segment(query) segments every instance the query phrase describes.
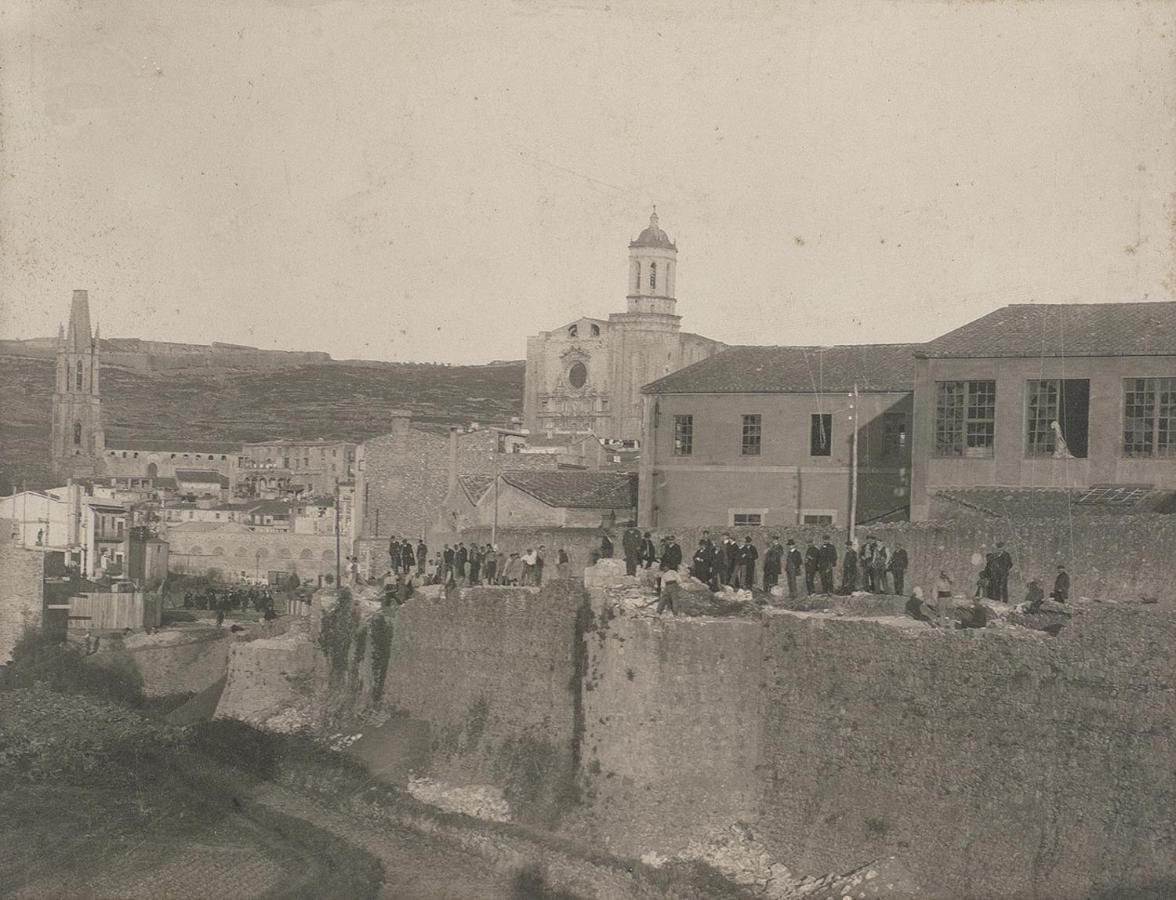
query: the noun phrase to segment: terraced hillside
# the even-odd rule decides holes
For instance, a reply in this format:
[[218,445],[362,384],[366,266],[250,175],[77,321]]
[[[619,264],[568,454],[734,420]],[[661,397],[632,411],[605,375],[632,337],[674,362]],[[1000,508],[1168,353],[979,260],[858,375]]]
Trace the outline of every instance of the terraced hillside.
[[[360,440],[387,431],[389,410],[409,408],[419,420],[442,423],[499,422],[522,414],[523,362],[482,366],[448,366],[347,361],[308,365],[276,372],[236,371],[213,373],[197,370],[166,374],[136,372],[103,366],[102,383],[107,441],[113,446],[165,442],[175,444],[242,442],[279,438]],[[0,355],[0,494],[21,486],[42,487],[52,484],[48,455],[50,413],[53,388],[53,364],[48,360]]]

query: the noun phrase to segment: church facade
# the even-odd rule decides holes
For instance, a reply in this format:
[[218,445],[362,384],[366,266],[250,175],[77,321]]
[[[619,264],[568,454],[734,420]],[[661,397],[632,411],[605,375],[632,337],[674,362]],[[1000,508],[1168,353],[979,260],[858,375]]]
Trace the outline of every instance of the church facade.
[[726,346],[712,339],[682,331],[676,308],[677,246],[661,229],[655,209],[648,225],[629,246],[627,311],[610,314],[607,319],[586,317],[528,338],[524,394],[524,424],[532,433],[593,434],[603,439],[637,441],[641,438],[641,387],[646,384],[717,353]]

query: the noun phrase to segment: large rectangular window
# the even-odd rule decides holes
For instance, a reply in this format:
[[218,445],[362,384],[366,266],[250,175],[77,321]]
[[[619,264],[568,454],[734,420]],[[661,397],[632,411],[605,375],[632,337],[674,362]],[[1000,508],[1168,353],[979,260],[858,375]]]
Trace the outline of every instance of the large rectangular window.
[[1176,458],[1176,377],[1166,378],[1144,378],[1126,379],[1124,383],[1123,454],[1128,457],[1149,458]]
[[759,526],[763,524],[763,513],[760,511],[753,512],[749,511],[736,511],[732,510],[730,513],[730,525],[734,527],[742,527]]
[[1085,379],[1028,380],[1026,416],[1027,455],[1031,457],[1086,458],[1089,411],[1089,380]]
[[993,456],[996,385],[994,381],[953,381],[937,383],[935,434],[935,451],[938,456],[988,457]]
[[812,414],[810,426],[810,456],[831,456],[831,414]]
[[761,451],[762,415],[742,415],[742,455],[759,456]]
[[692,456],[693,440],[693,415],[674,415],[674,439],[673,456]]

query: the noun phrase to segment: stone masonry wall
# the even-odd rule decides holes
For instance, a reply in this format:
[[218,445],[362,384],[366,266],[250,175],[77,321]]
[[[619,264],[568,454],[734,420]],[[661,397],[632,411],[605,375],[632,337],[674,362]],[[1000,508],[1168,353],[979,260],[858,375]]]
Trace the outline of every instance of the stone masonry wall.
[[10,660],[13,647],[27,628],[39,627],[42,621],[44,568],[44,552],[26,549],[10,538],[16,522],[0,519],[0,665]]
[[428,722],[431,756],[426,774],[452,784],[495,784],[505,788],[507,798],[523,818],[548,819],[574,788],[574,751],[578,697],[576,634],[577,611],[585,600],[582,589],[565,582],[544,589],[472,588],[441,597],[416,599],[397,610],[383,707],[398,717]]
[[1173,655],[1176,615],[1161,607],[1085,605],[1058,638],[1018,628],[956,633],[931,629],[907,619],[868,619],[778,612],[763,620],[615,618],[603,636],[592,634],[585,704],[586,821],[594,838],[620,854],[673,853],[739,822],[794,872],[821,874],[895,855],[931,896],[1055,898],[1140,896],[1160,898],[1176,890],[1176,779],[1171,744],[1176,714]]
[[111,665],[127,667],[141,675],[144,695],[152,696],[200,692],[225,675],[230,645],[227,632],[217,630],[202,633],[166,631],[155,635],[135,634],[124,639],[123,648],[101,656],[109,656]]

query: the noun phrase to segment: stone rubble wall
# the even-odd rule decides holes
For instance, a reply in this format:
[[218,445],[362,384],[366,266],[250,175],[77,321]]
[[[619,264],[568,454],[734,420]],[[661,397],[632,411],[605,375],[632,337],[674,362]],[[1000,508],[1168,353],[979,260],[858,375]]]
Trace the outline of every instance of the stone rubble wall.
[[13,648],[26,629],[39,627],[42,620],[44,557],[43,551],[26,549],[10,537],[17,522],[0,518],[0,665],[9,662]]

